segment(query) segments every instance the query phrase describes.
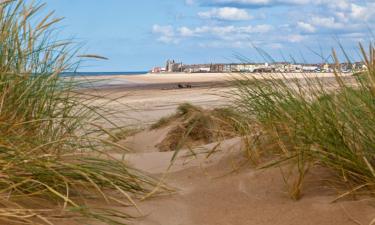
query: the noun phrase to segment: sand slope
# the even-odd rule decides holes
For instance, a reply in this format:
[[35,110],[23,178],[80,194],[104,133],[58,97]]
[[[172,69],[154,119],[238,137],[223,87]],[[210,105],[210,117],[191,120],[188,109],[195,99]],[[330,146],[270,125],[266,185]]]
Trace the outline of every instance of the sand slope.
[[[134,154],[126,155],[125,159],[129,164],[164,180],[168,184],[176,188],[176,193],[169,196],[153,198],[138,204],[145,216],[134,221],[132,225],[314,225],[318,224],[327,225],[335,224],[342,225],[362,224],[367,225],[375,218],[375,200],[369,200],[353,201],[347,200],[336,203],[330,203],[339,195],[334,189],[328,188],[326,183],[321,181],[330,174],[320,168],[314,169],[308,177],[305,185],[303,198],[299,201],[293,201],[289,197],[279,169],[257,170],[249,165],[244,166],[235,172],[231,172],[245,161],[241,147],[241,139],[235,138],[223,142],[217,150],[222,150],[208,158],[203,154],[199,154],[216,147],[218,143],[213,143],[194,150],[196,157],[181,157],[192,153],[187,150],[181,151],[180,156],[173,166],[169,168],[173,152],[158,152],[155,146],[167,134],[167,130],[144,131],[120,143],[135,150]],[[163,116],[173,113],[178,104],[185,102],[190,102],[207,107],[213,107],[227,104],[229,100],[219,95],[231,89],[227,87],[213,88],[198,88],[177,90],[171,89],[164,90],[158,89],[128,91],[120,89],[115,91],[114,96],[126,94],[126,98],[120,102],[111,104],[110,107],[119,109],[126,113],[138,123],[150,124]],[[218,81],[218,76],[211,74],[207,74],[203,77],[194,75],[179,74],[166,76],[158,75],[136,76],[127,79],[135,83],[160,83]],[[129,125],[134,122],[124,118]],[[121,160],[123,155],[113,155]],[[221,76],[219,80],[225,80],[229,78]],[[127,212],[135,209],[125,208]],[[167,175],[163,174],[168,170]]]
[[[321,224],[325,225],[336,224],[342,225],[361,224],[369,224],[371,220],[375,218],[374,200],[350,201],[341,201],[337,203],[331,203],[337,196],[336,191],[327,187],[323,180],[328,174],[320,169],[316,169],[308,176],[303,198],[299,201],[293,201],[288,197],[287,190],[280,174],[279,169],[257,170],[248,165],[243,167],[235,172],[231,171],[245,161],[241,148],[241,141],[238,137],[223,142],[218,152],[207,159],[205,154],[199,154],[215,147],[218,143],[213,143],[194,150],[199,155],[195,157],[182,157],[191,151],[185,150],[180,153],[180,157],[170,170],[165,180],[168,184],[176,188],[177,193],[170,196],[154,198],[139,204],[146,216],[133,223],[135,225],[241,225],[245,224],[254,225],[298,225],[302,224],[311,225]],[[127,160],[134,166],[157,176],[161,177],[168,167],[173,152],[145,152],[127,156]],[[142,134],[147,136],[147,131]],[[144,146],[143,142],[137,143]],[[133,145],[137,145],[136,140]]]

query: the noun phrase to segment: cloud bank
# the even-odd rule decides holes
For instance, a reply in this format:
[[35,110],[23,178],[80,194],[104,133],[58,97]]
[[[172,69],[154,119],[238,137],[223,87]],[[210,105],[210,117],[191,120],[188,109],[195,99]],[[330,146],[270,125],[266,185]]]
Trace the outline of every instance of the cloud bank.
[[186,0],[186,4],[190,5],[192,10],[195,10],[195,22],[188,21],[177,24],[155,24],[152,29],[157,41],[169,44],[181,44],[188,43],[201,47],[221,48],[228,47],[235,47],[240,48],[255,44],[267,46],[272,49],[279,49],[296,44],[308,45],[319,40],[320,44],[332,43],[333,36],[337,36],[345,41],[354,43],[365,40],[369,35],[368,31],[374,29],[375,19],[375,2],[366,0]]

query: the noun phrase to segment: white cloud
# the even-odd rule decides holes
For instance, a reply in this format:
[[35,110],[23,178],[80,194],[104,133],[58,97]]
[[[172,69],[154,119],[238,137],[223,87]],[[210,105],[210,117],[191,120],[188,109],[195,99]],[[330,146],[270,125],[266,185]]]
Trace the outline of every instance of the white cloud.
[[[236,5],[240,6],[259,7],[265,6],[282,5],[284,4],[289,5],[298,5],[307,4],[313,2],[314,2],[314,0],[209,0],[210,4],[215,5]],[[320,1],[318,0],[317,0],[316,1]]]
[[165,43],[174,43],[174,44],[178,43],[178,39],[176,39],[174,30],[172,26],[162,26],[155,24],[152,28],[152,32],[159,35],[158,41]]
[[225,7],[221,8],[216,8],[209,10],[211,11],[199,12],[198,15],[199,17],[205,19],[211,19],[230,20],[234,21],[237,20],[248,20],[252,18],[252,16],[250,16],[246,10],[232,7]]
[[163,35],[164,36],[174,36],[174,34],[173,27],[169,25],[167,26],[162,26],[155,24],[154,26],[153,24],[152,31],[154,33],[158,33]]
[[347,13],[341,12],[335,12],[334,14],[336,19],[345,23],[346,23],[350,21],[350,18],[345,14]]
[[233,41],[229,42],[221,40],[218,40],[214,41],[201,43],[198,43],[198,46],[204,48],[235,48],[242,49],[247,48],[251,49],[255,46],[262,46],[262,48],[272,49],[274,50],[283,49],[284,45],[280,43],[265,43],[261,41],[251,41],[251,42],[246,40],[244,41]]
[[285,39],[287,41],[293,43],[298,43],[303,41],[303,39],[304,41],[306,37],[299,34],[290,34],[292,35],[287,35]]
[[[199,20],[200,26],[187,26],[184,24],[172,26],[165,26],[155,25],[152,32],[157,35],[157,40],[166,43],[176,43],[185,42],[190,44],[222,47],[224,46],[236,48],[240,46],[245,46],[245,42],[261,42],[263,46],[272,49],[284,48],[286,49],[293,43],[303,43],[308,45],[317,38],[328,41],[333,35],[337,35],[345,40],[363,40],[365,32],[375,26],[375,0],[262,0],[183,0],[188,4],[194,4],[198,7],[202,2],[205,3],[204,7],[212,7],[197,13],[201,19],[208,19],[209,21]],[[292,7],[281,7],[276,10],[271,10],[266,8],[250,10],[248,8],[271,7],[283,6],[287,5]],[[270,17],[279,16],[281,13],[283,16],[277,19],[269,19]],[[267,14],[262,18],[258,17],[260,13]],[[258,25],[262,20],[264,24]],[[243,21],[233,23],[233,21]]]
[[297,27],[301,29],[306,32],[313,33],[317,30],[316,29],[313,25],[301,21],[297,23]]
[[253,48],[253,43],[252,43],[248,41],[233,41],[229,42],[221,40],[215,40],[215,41],[200,43],[198,43],[198,46],[202,48],[237,48],[241,49],[246,48]]
[[374,0],[311,0],[204,0],[212,5],[221,6],[252,7],[274,7],[284,5],[292,5],[300,7],[306,6],[310,9],[316,9],[316,7],[320,7],[320,15],[326,15],[327,18],[328,11],[330,15],[336,15],[337,19],[340,19],[340,21],[353,22],[349,19],[360,21],[367,21],[371,18],[375,18],[375,4]]
[[157,40],[164,43],[169,43],[176,44],[185,39],[192,38],[207,38],[211,40],[220,40],[233,43],[240,41],[248,41],[254,37],[260,35],[264,35],[272,31],[273,29],[272,25],[262,24],[264,25],[246,26],[200,26],[191,28],[184,26],[175,28],[171,26],[167,25],[168,26],[154,25],[152,28],[152,33],[158,36]]
[[[311,9],[307,19],[296,23],[298,28],[307,33],[315,33],[321,31],[327,34],[329,33],[333,34],[343,34],[355,32],[366,32],[368,24],[373,24],[375,20],[375,2],[371,3],[368,1],[346,0],[315,0],[315,7]],[[325,9],[327,10],[320,10]]]
[[[354,18],[361,14],[364,16],[369,13],[373,12],[374,6],[373,0],[368,1],[364,0],[205,0],[209,5],[226,6],[232,6],[234,5],[238,7],[273,7],[283,5],[308,6],[307,7],[313,8],[317,6],[323,7],[323,9],[329,8],[330,10],[341,11],[346,11],[346,13],[351,14]],[[366,14],[362,14],[362,12],[366,12]]]
[[195,1],[193,0],[185,0],[185,4],[188,5],[194,5],[195,3]]
[[184,37],[189,37],[196,36],[195,32],[189,28],[187,27],[180,27],[178,30],[181,36]]
[[316,26],[331,29],[337,29],[344,28],[345,25],[339,22],[338,23],[334,17],[327,17],[315,16],[311,18],[311,23]]
[[325,5],[329,6],[331,8],[335,8],[341,10],[345,10],[349,8],[350,6],[350,0],[337,0],[333,1],[327,0],[321,0],[317,2],[318,4]]
[[356,4],[351,4],[349,14],[351,18],[358,20],[366,21],[372,17],[374,16],[375,10],[375,3],[370,3],[365,6],[361,6]]
[[247,26],[203,26],[192,28],[182,27],[178,29],[181,36],[186,37],[196,36],[209,35],[219,37],[223,39],[232,39],[230,38],[234,37],[238,38],[241,37],[245,38],[252,34],[266,33],[271,31],[274,28],[270,25],[264,24],[265,25]]

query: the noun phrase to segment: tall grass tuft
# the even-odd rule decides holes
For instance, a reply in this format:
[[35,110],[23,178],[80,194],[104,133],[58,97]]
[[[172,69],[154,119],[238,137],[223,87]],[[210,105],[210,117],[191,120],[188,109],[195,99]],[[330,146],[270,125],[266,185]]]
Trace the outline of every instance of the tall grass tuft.
[[221,141],[227,138],[232,138],[241,133],[239,124],[245,124],[241,119],[242,117],[229,108],[204,109],[198,106],[193,105],[189,103],[183,103],[177,108],[176,113],[168,117],[161,118],[158,122],[152,125],[150,129],[157,129],[170,126],[170,130],[164,139],[156,146],[162,151],[174,151],[178,152],[181,148],[186,148],[191,149],[198,146]]
[[303,180],[306,174],[315,165],[323,166],[333,171],[345,189],[338,199],[354,193],[375,194],[375,66],[374,49],[371,45],[368,53],[360,44],[360,48],[368,70],[358,75],[347,77],[340,73],[339,66],[335,51],[331,52],[336,61],[336,67],[333,78],[319,78],[311,74],[306,74],[299,78],[287,78],[284,74],[272,75],[267,79],[260,79],[254,78],[237,81],[237,89],[235,95],[237,105],[241,111],[260,131],[272,148],[266,148],[260,141],[258,149],[263,149],[263,154],[269,154],[278,156],[276,160],[269,163],[265,167],[290,165],[297,174],[293,179],[285,179],[290,189],[290,195],[295,199],[300,199],[303,187]]
[[92,207],[91,203],[98,201],[106,202],[111,206],[128,206],[134,204],[133,198],[149,193],[155,182],[150,178],[130,168],[122,162],[103,155],[112,144],[105,136],[105,130],[95,123],[99,120],[106,120],[100,108],[91,105],[92,97],[84,97],[76,91],[77,83],[67,78],[63,79],[58,76],[61,72],[74,69],[77,65],[74,60],[75,49],[69,41],[59,41],[53,27],[61,19],[53,19],[52,13],[42,18],[38,12],[43,8],[43,4],[26,5],[22,0],[1,2],[0,7],[0,223],[11,224],[52,224],[54,220],[65,216],[98,220],[110,224],[121,224],[130,216],[122,212]]

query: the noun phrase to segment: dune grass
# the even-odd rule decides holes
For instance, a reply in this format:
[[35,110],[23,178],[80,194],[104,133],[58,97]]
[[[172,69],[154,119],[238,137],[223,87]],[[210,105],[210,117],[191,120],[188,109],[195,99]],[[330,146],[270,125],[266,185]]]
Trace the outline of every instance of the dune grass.
[[356,76],[349,78],[344,78],[339,71],[339,65],[334,50],[333,55],[336,61],[335,79],[331,80],[318,78],[306,74],[304,78],[296,79],[280,79],[272,76],[266,80],[238,80],[235,96],[238,108],[251,122],[259,127],[263,136],[271,143],[272,148],[268,148],[257,142],[264,154],[277,155],[277,160],[271,162],[264,167],[282,166],[286,164],[291,165],[298,176],[291,180],[286,180],[292,198],[298,199],[302,196],[303,180],[306,174],[315,165],[321,165],[333,171],[344,190],[338,199],[356,193],[375,194],[375,188],[375,95],[375,65],[374,50],[371,46],[368,53],[360,46],[368,70]]
[[204,109],[198,106],[193,105],[189,103],[183,103],[177,108],[176,113],[168,117],[161,118],[160,120],[151,126],[151,129],[159,129],[170,125],[171,128],[166,137],[157,147],[162,151],[177,151],[182,148],[191,148],[219,141],[239,135],[240,135],[240,125],[243,124],[242,117],[232,110],[227,108]]
[[106,112],[89,104],[97,97],[89,96],[84,97],[79,93],[75,93],[78,83],[66,78],[58,77],[61,72],[74,69],[77,65],[74,60],[76,50],[69,41],[59,41],[54,26],[61,19],[53,19],[52,12],[43,18],[39,12],[44,6],[40,4],[27,5],[22,0],[16,1],[3,1],[0,6],[0,152],[0,224],[53,224],[54,220],[66,217],[98,220],[110,224],[123,224],[130,216],[123,212],[105,209],[97,204],[90,204],[99,201],[111,206],[130,206],[134,204],[133,199],[149,193],[156,184],[152,179],[127,166],[124,162],[105,156],[105,150],[116,145],[108,141],[106,132],[95,123],[100,120],[106,120]]

